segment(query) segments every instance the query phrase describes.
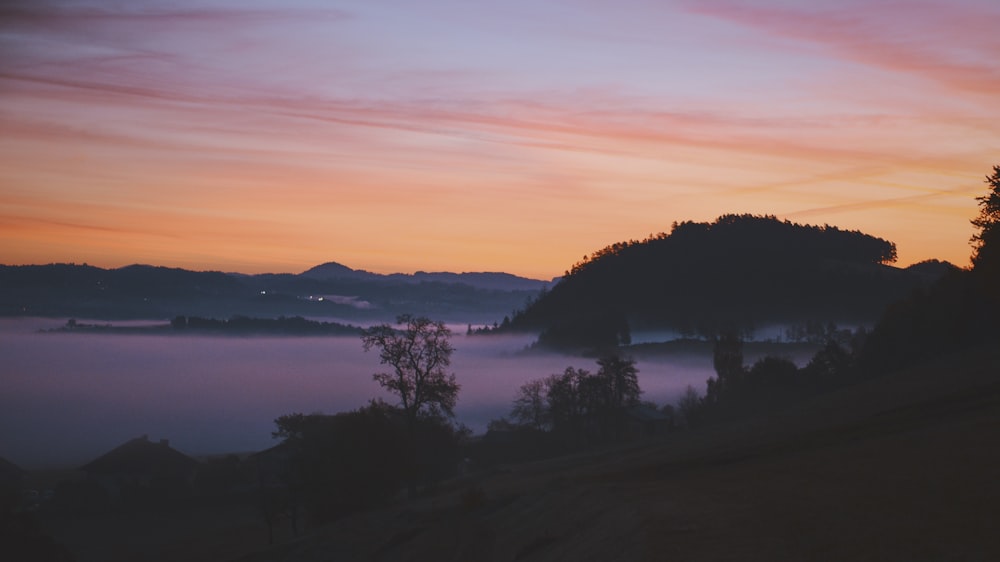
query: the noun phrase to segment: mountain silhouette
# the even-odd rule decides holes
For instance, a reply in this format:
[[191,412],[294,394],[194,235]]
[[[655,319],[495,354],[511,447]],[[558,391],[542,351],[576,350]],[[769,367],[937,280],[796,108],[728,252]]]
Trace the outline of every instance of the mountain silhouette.
[[395,273],[391,274],[377,274],[362,270],[356,270],[336,262],[329,262],[312,268],[300,274],[301,277],[326,280],[338,279],[377,280],[419,283],[427,282],[434,283],[465,284],[480,289],[504,291],[539,291],[548,284],[544,281],[525,278],[502,272],[432,272],[418,271],[412,274]]
[[336,262],[329,262],[313,267],[299,274],[302,277],[313,279],[368,279],[380,277],[379,275],[362,270],[355,270],[349,267]]
[[86,318],[173,318],[179,315],[224,318],[237,315],[261,317],[295,316],[344,318],[350,320],[391,320],[403,313],[427,315],[447,321],[477,323],[490,322],[509,314],[546,286],[546,282],[502,273],[427,273],[382,275],[353,269],[335,262],[328,262],[298,274],[246,274],[188,270],[144,265],[132,265],[115,269],[105,269],[84,264],[56,264],[0,267],[0,316],[76,316]]

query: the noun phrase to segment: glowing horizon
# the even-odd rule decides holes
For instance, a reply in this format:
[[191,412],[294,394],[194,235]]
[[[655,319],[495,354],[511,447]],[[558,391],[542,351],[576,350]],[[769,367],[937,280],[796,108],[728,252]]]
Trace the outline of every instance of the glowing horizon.
[[116,268],[134,263],[251,273],[298,272],[328,261],[379,273],[426,271],[503,271],[543,280],[560,275],[582,256],[616,242],[669,230],[672,221],[710,221],[725,213],[771,214],[797,222],[856,229],[897,243],[900,266],[934,258],[966,266],[983,177],[1000,159],[1000,37],[994,32],[1000,6],[988,1],[896,3],[852,1],[822,8],[781,1],[568,2],[552,7],[521,1],[476,6],[449,0],[422,3],[192,0],[130,4],[83,0],[9,3],[0,11],[0,264],[71,262]]

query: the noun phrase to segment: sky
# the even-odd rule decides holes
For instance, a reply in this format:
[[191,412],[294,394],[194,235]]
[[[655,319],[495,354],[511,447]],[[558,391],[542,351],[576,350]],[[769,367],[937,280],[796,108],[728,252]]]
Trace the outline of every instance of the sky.
[[897,243],[900,266],[936,257],[967,266],[977,197],[987,191],[983,179],[1000,160],[1000,7],[995,0],[805,2],[778,0],[385,1],[254,0],[90,1],[8,0],[0,4],[0,264],[72,262],[113,268],[135,263],[238,272],[299,272],[329,260],[379,273],[426,271],[503,271],[540,279],[557,277],[585,255],[610,244],[669,230],[672,221],[709,221],[725,213],[771,214],[797,222],[853,228]]

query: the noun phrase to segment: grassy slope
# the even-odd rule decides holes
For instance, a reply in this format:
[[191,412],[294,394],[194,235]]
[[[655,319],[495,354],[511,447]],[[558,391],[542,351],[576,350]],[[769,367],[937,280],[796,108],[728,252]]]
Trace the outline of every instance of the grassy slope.
[[345,519],[296,542],[279,545],[244,558],[241,562],[352,560],[1000,560],[1000,536],[995,532],[1000,486],[1000,350],[987,348],[942,360],[842,390],[761,419],[672,435],[662,441],[529,464],[476,476],[474,482],[486,491],[486,503],[473,508],[463,507],[459,495],[470,483],[458,482],[425,499]]

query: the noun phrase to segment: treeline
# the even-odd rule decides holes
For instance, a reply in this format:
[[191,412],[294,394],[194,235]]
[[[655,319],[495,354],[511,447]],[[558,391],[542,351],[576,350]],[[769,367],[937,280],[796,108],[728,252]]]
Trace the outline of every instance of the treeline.
[[310,320],[300,316],[271,318],[255,318],[243,316],[234,316],[228,319],[203,318],[196,316],[176,316],[171,322],[171,329],[178,330],[232,334],[273,334],[296,335],[356,335],[360,334],[360,328],[339,323]]
[[617,353],[606,353],[596,360],[598,367],[596,372],[581,368],[568,367],[562,372],[526,382],[517,390],[509,416],[490,421],[486,435],[468,447],[469,453],[479,464],[485,466],[507,462],[548,457],[590,446],[627,442],[665,435],[675,424],[673,406],[667,404],[661,409],[654,403],[641,400],[642,391],[638,379],[639,370],[634,359]]
[[884,307],[927,281],[925,274],[886,266],[897,257],[894,243],[858,232],[827,226],[802,225],[770,216],[724,215],[712,223],[675,222],[670,233],[608,246],[577,263],[556,286],[538,296],[510,319],[506,329],[540,331],[539,344],[555,348],[598,348],[629,343],[632,330],[666,328],[709,337],[732,331],[743,332],[768,323],[789,323],[809,320],[871,322]]
[[670,432],[782,408],[806,397],[856,382],[866,376],[859,363],[859,354],[865,345],[868,333],[861,327],[857,331],[830,330],[824,346],[801,368],[788,358],[767,356],[749,365],[744,363],[742,337],[735,333],[714,338],[713,359],[716,375],[707,379],[704,392],[690,386],[677,402],[660,405],[642,399],[635,359],[616,353],[606,353],[597,360],[597,372],[567,366],[564,372],[526,382],[517,391],[508,417],[492,421],[482,442],[473,448],[477,459],[488,464],[550,456],[590,446],[661,437]]
[[784,408],[806,397],[854,383],[865,377],[859,361],[859,354],[866,344],[867,333],[859,328],[846,342],[832,338],[801,368],[790,359],[779,356],[766,356],[749,365],[744,363],[743,340],[736,334],[726,334],[714,340],[713,364],[716,375],[707,379],[704,393],[689,386],[677,405],[677,413],[685,426],[696,426]]
[[197,333],[243,335],[295,335],[299,336],[318,335],[358,335],[361,329],[355,326],[332,322],[310,320],[300,316],[271,318],[258,318],[237,315],[227,319],[221,319],[178,315],[172,319],[169,325],[165,324],[134,326],[124,326],[107,323],[99,324],[80,322],[73,318],[69,319],[64,326],[50,331],[61,332],[93,332],[113,334],[162,334],[167,330],[176,333]]
[[587,256],[565,273],[566,277],[580,274],[603,259],[624,254],[636,248],[654,248],[670,238],[675,242],[687,243],[692,250],[701,250],[703,254],[717,253],[717,240],[724,240],[729,246],[729,257],[751,254],[757,259],[827,259],[846,262],[884,264],[896,261],[897,251],[894,243],[855,230],[851,231],[828,225],[819,226],[803,225],[786,220],[782,221],[773,215],[727,214],[719,217],[712,223],[700,223],[692,221],[673,222],[671,232],[652,235],[641,241],[631,240],[610,245]]
[[593,440],[611,436],[621,428],[622,417],[628,408],[639,406],[641,391],[637,378],[638,371],[634,359],[610,353],[597,360],[599,368],[595,374],[587,370],[567,367],[563,373],[550,375],[546,378],[529,381],[520,387],[511,412],[512,423],[517,427],[539,430],[548,430],[574,440],[582,439]]

